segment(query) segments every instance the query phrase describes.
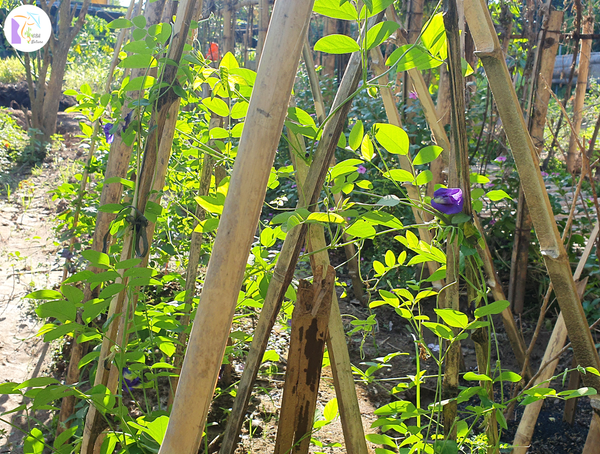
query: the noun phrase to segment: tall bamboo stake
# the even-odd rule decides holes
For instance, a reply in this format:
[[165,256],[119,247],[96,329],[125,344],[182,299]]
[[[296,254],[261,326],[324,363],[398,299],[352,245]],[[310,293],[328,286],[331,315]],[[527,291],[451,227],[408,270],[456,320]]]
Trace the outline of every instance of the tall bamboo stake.
[[235,309],[247,259],[264,199],[268,179],[282,127],[313,3],[309,1],[292,0],[287,2],[276,2],[273,14],[273,25],[268,33],[242,135],[228,193],[215,242],[181,374],[168,427],[159,453],[196,454],[200,443]]
[[[538,157],[542,152],[544,144],[543,137],[550,94],[546,89],[543,80],[551,80],[553,70],[560,37],[559,33],[564,13],[557,11],[551,11],[543,34],[544,38],[541,43],[540,68],[539,74],[534,74],[537,78],[535,100],[532,114],[529,123],[530,132]],[[511,263],[508,298],[515,313],[522,313],[524,300],[527,274],[527,266],[531,236],[532,223],[528,208],[522,188],[520,187],[514,240]]]
[[[344,250],[347,262],[348,273],[351,279],[353,292],[356,299],[364,305],[367,306],[367,300],[364,293],[364,284],[360,275],[360,267],[355,247],[346,234],[343,234],[342,239],[344,243]],[[303,47],[303,58],[305,62],[305,66],[309,77],[309,81],[319,124],[323,123],[325,119],[325,111],[324,104],[319,83],[319,77],[315,70],[312,53],[307,40]],[[336,206],[341,206],[343,195],[339,192],[333,195]],[[335,155],[331,163],[332,168],[335,164]]]
[[[581,41],[581,47],[578,71],[578,75],[573,108],[573,122],[574,129],[571,133],[567,155],[567,169],[570,173],[574,173],[580,169],[582,165],[581,161],[582,157],[578,147],[577,142],[583,117],[583,111],[588,79],[592,41],[591,39],[585,39]],[[593,33],[594,25],[594,16],[590,14],[584,18],[583,31],[584,35]]]
[[270,21],[269,16],[269,0],[258,0],[259,17],[258,24],[258,41],[257,43],[255,60],[258,64],[261,58]]
[[[536,385],[550,379],[553,375],[560,358],[557,356],[564,346],[567,338],[567,331],[564,318],[561,311],[556,322],[550,338],[547,345],[541,364],[544,365],[550,362],[539,374],[534,383]],[[526,406],[513,441],[514,448],[511,454],[525,454],[527,450],[534,432],[539,413],[543,404],[543,400],[541,400]],[[597,222],[591,234],[581,258],[573,275],[573,280],[578,281],[581,275],[588,258],[595,244],[599,231],[599,225]]]
[[[499,110],[529,205],[533,222],[547,269],[555,290],[578,363],[584,367],[592,366],[599,369],[600,362],[577,292],[566,253],[559,235],[543,180],[537,163],[533,143],[527,131],[522,114],[487,6],[482,0],[465,0],[465,14],[478,50],[478,55],[482,61]],[[600,380],[592,374],[586,374],[583,381],[589,386],[600,389]]]
[[[241,377],[233,407],[228,419],[220,454],[233,454],[254,383],[269,336],[276,319],[284,295],[291,280],[305,233],[305,227],[297,226],[287,233],[267,292],[246,361],[246,366]],[[332,111],[338,109],[325,126],[302,192],[306,194],[307,208],[314,210],[320,195],[322,186],[350,107],[349,96],[356,91],[362,71],[361,55],[353,53],[333,103]],[[336,357],[336,363],[340,363],[340,370],[350,369],[349,358],[346,365],[344,361],[348,354],[343,329],[332,329],[333,324],[330,328],[330,337],[337,340],[331,343],[330,354]],[[366,445],[363,438],[364,450],[360,445],[356,448],[345,446],[350,454],[366,453]],[[338,305],[334,305],[330,320],[342,319],[333,313]],[[369,22],[369,27],[375,23],[373,17]],[[334,352],[335,347],[339,349],[339,353]],[[380,14],[376,20],[380,20]]]

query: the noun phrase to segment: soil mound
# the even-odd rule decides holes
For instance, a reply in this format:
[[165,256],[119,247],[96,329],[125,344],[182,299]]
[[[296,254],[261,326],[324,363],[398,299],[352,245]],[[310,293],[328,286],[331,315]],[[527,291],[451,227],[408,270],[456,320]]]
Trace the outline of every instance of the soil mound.
[[[29,109],[31,108],[28,85],[24,80],[15,84],[4,84],[0,83],[0,106],[5,107],[11,107],[15,109],[18,109],[22,107]],[[76,105],[76,101],[75,97],[62,95],[59,106],[59,110],[63,111],[69,107]]]

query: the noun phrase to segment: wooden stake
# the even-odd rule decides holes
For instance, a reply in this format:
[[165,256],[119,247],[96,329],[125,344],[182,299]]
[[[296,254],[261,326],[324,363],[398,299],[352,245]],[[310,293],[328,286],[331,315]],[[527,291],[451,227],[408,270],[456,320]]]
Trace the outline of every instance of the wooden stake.
[[[551,80],[559,42],[559,34],[564,12],[560,11],[551,11],[546,25],[545,37],[541,43],[541,61],[537,84],[533,113],[530,118],[529,129],[538,157],[543,150],[544,142],[543,138],[550,95],[543,80]],[[520,186],[514,241],[511,262],[508,298],[514,313],[522,314],[527,274],[527,268],[531,238],[532,222],[522,188]]]
[[[570,173],[574,173],[582,168],[582,157],[577,142],[583,117],[583,111],[586,91],[587,89],[589,69],[591,52],[592,40],[582,40],[578,70],[578,76],[575,94],[575,99],[573,109],[573,124],[574,128],[571,133],[567,157],[567,169]],[[590,14],[584,18],[583,31],[584,34],[593,33],[594,23],[594,16]]]
[[[320,379],[323,356],[335,280],[335,272],[332,266],[326,268],[319,266],[314,274],[314,281],[313,285],[301,279],[292,319],[289,353],[287,363],[284,389],[276,442],[274,450],[274,454],[307,454],[309,449]],[[328,270],[323,280],[323,270]]]
[[257,77],[238,151],[230,185],[192,331],[168,427],[159,453],[197,454],[229,332],[250,249],[262,207],[271,166],[279,139],[313,3],[312,1],[291,0],[286,2],[276,2],[273,14],[273,25],[269,31],[259,66]]

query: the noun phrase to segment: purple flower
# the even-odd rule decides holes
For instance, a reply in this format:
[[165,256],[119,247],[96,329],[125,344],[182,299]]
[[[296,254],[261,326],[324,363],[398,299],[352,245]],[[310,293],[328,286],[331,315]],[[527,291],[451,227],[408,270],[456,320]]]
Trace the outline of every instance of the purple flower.
[[366,167],[362,166],[364,165],[359,165],[357,168],[357,172],[360,174],[365,174],[367,171]]
[[441,188],[434,192],[434,196],[431,201],[431,205],[440,212],[446,214],[456,214],[461,212],[463,208],[463,194],[461,188]]
[[486,183],[484,185],[485,188],[489,188],[494,187],[494,183],[490,182]]
[[112,133],[110,132],[113,127],[113,125],[112,123],[108,123],[104,125],[103,128],[107,143],[110,144],[113,142],[114,138],[114,134],[110,134]]
[[129,391],[134,388],[141,384],[141,377],[134,377],[130,370],[126,367],[122,369],[123,375],[123,383],[122,385],[123,391]]
[[492,218],[489,222],[489,226],[491,226],[496,225],[494,224],[498,221],[496,219]]
[[547,172],[543,171],[541,171],[542,178],[543,176],[544,178],[549,176],[549,174]]
[[60,257],[64,258],[68,260],[72,259],[74,256],[73,252],[68,249],[69,248],[65,248],[59,253]]
[[499,156],[494,160],[497,162],[504,162],[508,159],[504,156]]
[[418,99],[418,95],[415,91],[411,91],[410,93],[409,91],[408,97],[409,99],[413,99],[414,100]]

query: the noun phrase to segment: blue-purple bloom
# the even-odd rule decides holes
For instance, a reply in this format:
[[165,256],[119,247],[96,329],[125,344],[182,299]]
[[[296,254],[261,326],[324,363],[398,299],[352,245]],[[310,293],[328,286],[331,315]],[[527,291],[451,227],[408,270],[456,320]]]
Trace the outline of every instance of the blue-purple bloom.
[[542,178],[543,177],[545,178],[549,176],[549,174],[547,172],[543,171],[541,171]]
[[134,377],[130,370],[126,367],[124,367],[122,373],[123,371],[123,383],[122,385],[123,391],[128,391],[136,387],[141,384],[141,380],[140,376]]
[[409,91],[408,97],[409,99],[413,99],[414,100],[418,99],[418,95],[416,91],[411,91],[410,93]]
[[110,134],[112,133],[110,132],[113,127],[113,125],[112,123],[108,123],[104,125],[103,128],[107,143],[110,144],[113,142],[114,138],[114,134]]
[[434,192],[434,195],[431,201],[431,205],[437,210],[445,214],[456,214],[462,211],[464,202],[462,190],[459,188],[440,188]]
[[365,167],[362,165],[358,165],[357,170],[358,173],[361,174],[365,174],[367,171],[366,167]]
[[508,159],[504,156],[499,156],[494,160],[497,162],[504,162]]

